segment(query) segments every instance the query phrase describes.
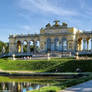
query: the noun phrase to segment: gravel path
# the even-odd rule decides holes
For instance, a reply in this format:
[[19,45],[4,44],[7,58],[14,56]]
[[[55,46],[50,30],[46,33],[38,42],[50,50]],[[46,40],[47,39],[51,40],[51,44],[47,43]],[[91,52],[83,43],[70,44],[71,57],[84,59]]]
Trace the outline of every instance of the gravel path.
[[4,72],[13,73],[11,72],[18,73],[33,73],[35,72],[29,71],[22,71],[10,70],[1,70],[0,68],[0,72]]
[[81,84],[79,84],[75,86],[69,87],[71,88],[67,88],[64,90],[58,92],[92,92],[92,80],[89,81]]

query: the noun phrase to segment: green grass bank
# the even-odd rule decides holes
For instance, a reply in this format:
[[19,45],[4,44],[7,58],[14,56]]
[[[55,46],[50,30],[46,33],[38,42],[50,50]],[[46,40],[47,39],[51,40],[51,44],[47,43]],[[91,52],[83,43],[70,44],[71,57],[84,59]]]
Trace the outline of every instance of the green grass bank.
[[78,79],[74,79],[65,81],[57,84],[55,84],[51,86],[49,86],[43,87],[38,90],[28,91],[29,92],[59,92],[59,90],[62,90],[68,87],[73,86],[77,84],[79,84],[85,82],[89,80],[92,80],[92,75],[87,76],[89,77],[82,77]]
[[19,70],[23,71],[27,71],[40,72],[75,72],[76,70],[76,68],[80,68],[82,71],[83,72],[92,72],[92,60],[82,60],[68,59],[52,59],[48,61],[49,60],[26,60],[28,61],[22,60],[14,60],[16,61],[5,59],[0,59],[0,69],[5,70],[14,70],[21,71]]
[[[92,60],[81,60],[69,59],[67,58],[63,59],[57,58],[59,59],[52,59],[48,61],[49,60],[15,60],[15,61],[7,59],[0,59],[0,69],[5,70],[10,70],[25,71],[40,72],[75,72],[76,70],[76,68],[80,68],[82,71],[83,72],[92,72]],[[58,90],[61,90],[67,87],[69,87],[73,85],[81,83],[92,79],[92,74],[89,75],[91,76],[84,77],[77,79],[68,80],[60,83],[61,82],[57,83],[54,83],[54,85],[41,88],[40,90],[35,90],[31,92],[58,92]],[[12,81],[12,80],[8,78],[4,78],[7,82],[7,80]],[[1,76],[0,80],[1,82],[3,78]],[[27,81],[31,81],[29,80],[24,80]],[[20,80],[16,80],[14,81],[18,81]]]

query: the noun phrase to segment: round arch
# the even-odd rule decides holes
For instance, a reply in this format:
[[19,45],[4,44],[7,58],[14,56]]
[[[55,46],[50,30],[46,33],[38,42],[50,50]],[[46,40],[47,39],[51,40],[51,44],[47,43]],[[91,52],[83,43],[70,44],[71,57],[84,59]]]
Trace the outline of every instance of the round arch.
[[29,42],[30,46],[30,52],[34,52],[35,44],[34,45],[34,40],[30,40]]
[[23,42],[23,52],[27,52],[27,49],[28,43],[25,39]]
[[59,45],[59,40],[60,39],[56,38],[54,40],[54,50],[57,51],[58,51]]
[[66,38],[62,38],[62,49],[63,51],[67,51],[68,46],[67,39]]
[[21,51],[21,41],[19,39],[17,42],[17,52],[20,53]]
[[47,51],[51,51],[51,39],[49,38],[48,37],[46,43],[47,41]]

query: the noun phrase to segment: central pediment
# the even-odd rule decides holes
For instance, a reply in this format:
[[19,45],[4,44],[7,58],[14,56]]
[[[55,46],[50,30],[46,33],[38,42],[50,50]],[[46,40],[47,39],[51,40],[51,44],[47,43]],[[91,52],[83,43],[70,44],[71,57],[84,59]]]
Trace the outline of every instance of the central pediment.
[[40,33],[41,34],[49,34],[54,33],[52,34],[59,33],[57,34],[62,33],[62,34],[65,33],[70,33],[75,34],[78,30],[76,28],[72,27],[68,27],[67,23],[64,23],[63,21],[62,25],[58,23],[60,21],[57,20],[53,22],[55,22],[52,26],[49,22],[45,27],[46,28],[41,28]]

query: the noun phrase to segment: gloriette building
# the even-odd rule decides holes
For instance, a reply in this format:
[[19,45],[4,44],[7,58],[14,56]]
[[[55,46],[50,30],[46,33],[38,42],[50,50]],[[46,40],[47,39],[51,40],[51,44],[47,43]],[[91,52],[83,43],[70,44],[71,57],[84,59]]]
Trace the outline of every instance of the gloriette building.
[[[45,53],[50,52],[54,53],[55,52],[69,52],[74,53],[79,52],[83,53],[81,52],[91,52],[92,50],[92,32],[90,31],[91,32],[83,31],[79,30],[73,27],[70,27],[65,23],[60,24],[59,21],[56,20],[52,26],[49,22],[45,27],[46,28],[41,28],[40,30],[40,34],[32,34],[22,35],[24,34],[16,35],[10,35],[9,38],[9,52],[13,54],[14,53],[30,53],[32,52],[37,53],[37,51],[40,53]],[[32,45],[34,48],[34,50],[32,50]],[[24,47],[25,44],[25,49]]]

